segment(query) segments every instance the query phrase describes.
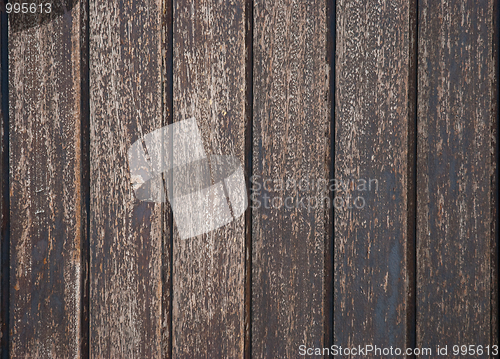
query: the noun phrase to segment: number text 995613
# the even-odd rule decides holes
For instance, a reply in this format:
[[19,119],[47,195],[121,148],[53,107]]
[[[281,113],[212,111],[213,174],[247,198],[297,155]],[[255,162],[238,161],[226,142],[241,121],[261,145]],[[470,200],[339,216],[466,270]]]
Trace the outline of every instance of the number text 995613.
[[46,13],[51,13],[52,9],[51,3],[42,3],[40,4],[25,2],[21,3],[8,3],[4,6],[7,13],[22,13],[26,14],[29,13],[33,14],[37,13],[41,14]]

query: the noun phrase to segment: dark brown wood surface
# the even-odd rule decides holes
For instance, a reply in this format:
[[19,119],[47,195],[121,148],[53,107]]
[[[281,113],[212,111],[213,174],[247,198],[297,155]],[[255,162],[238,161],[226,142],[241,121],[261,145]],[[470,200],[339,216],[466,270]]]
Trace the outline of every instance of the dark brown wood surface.
[[480,345],[499,344],[492,339],[492,318],[497,315],[490,294],[496,275],[492,277],[490,251],[495,238],[491,223],[497,221],[494,206],[497,193],[492,191],[496,163],[492,163],[492,145],[497,140],[491,136],[496,127],[496,54],[493,50],[498,45],[494,41],[496,13],[494,1],[442,1],[420,0],[419,6],[418,118],[418,172],[417,281],[417,344],[434,347],[438,345]]
[[[8,358],[290,358],[300,356],[300,348],[347,347],[369,344],[382,348],[430,347],[435,358],[437,346],[467,345],[498,345],[498,50],[500,15],[497,0],[379,0],[375,1],[347,0],[175,0],[59,0],[50,16],[9,14],[9,32],[0,0],[0,259],[0,357]],[[174,209],[175,195],[160,203],[142,201],[134,191],[128,149],[152,130],[195,117],[206,154],[235,156],[244,169],[250,196],[246,213],[225,226],[188,239],[181,239],[182,219]],[[169,189],[175,174],[166,172],[150,189]],[[197,154],[178,146],[168,153],[188,161]],[[202,178],[196,170],[184,177],[190,185]],[[147,160],[155,158],[149,143],[141,141]],[[216,162],[212,156],[208,164],[213,185]],[[218,215],[215,211],[203,218],[207,223]],[[199,218],[186,200],[187,213]]]
[[162,126],[162,93],[161,16],[162,6],[160,0],[149,0],[138,2],[107,1],[90,1],[90,167],[91,200],[90,227],[90,355],[94,358],[157,358],[161,357],[162,299],[161,266],[162,254],[162,204],[137,201],[131,185],[127,152],[132,144],[146,134]]
[[33,27],[23,26],[21,17],[11,18],[9,38],[10,153],[10,249],[10,301],[10,354],[12,358],[79,357],[81,350],[81,247],[83,239],[82,220],[83,195],[82,191],[81,154],[82,78],[87,76],[81,62],[82,43],[85,39],[85,31],[81,27],[87,2],[81,1],[71,11],[41,26]]
[[407,248],[413,245],[407,224],[409,211],[408,168],[409,135],[413,121],[409,106],[410,68],[410,1],[383,1],[371,2],[342,0],[337,2],[335,142],[335,178],[347,185],[347,190],[340,184],[336,193],[334,278],[335,286],[334,309],[334,343],[343,347],[371,344],[381,347],[404,347],[409,344],[408,321],[408,295],[411,291],[408,263]]
[[0,346],[0,358],[8,357],[9,335],[8,318],[9,320],[9,256],[10,258],[9,243],[10,209],[9,202],[9,157],[8,136],[9,130],[8,115],[9,111],[8,96],[8,19],[7,14],[0,12],[0,126],[1,130],[0,141],[0,186],[1,190],[0,199],[0,221],[1,225],[0,230],[0,284],[0,329],[1,333]]
[[[174,122],[180,121],[195,117],[201,134],[205,151],[209,155],[235,155],[243,166],[245,162],[246,106],[246,92],[245,1],[237,0],[232,2],[207,0],[193,2],[183,0],[174,2],[173,23],[174,62],[173,85]],[[243,215],[225,226],[203,235],[182,240],[174,226],[173,249],[173,332],[172,345],[174,358],[197,357],[242,358],[244,342],[245,219]]]
[[[326,104],[330,70],[326,65],[326,3],[322,1],[283,1],[273,2],[257,0],[254,4],[254,136],[253,149],[254,201],[249,201],[253,207],[252,317],[252,357],[259,358],[296,357],[301,344],[318,347],[323,346],[324,304],[324,252],[329,209],[324,198],[329,196],[325,184],[317,186],[318,181],[327,181],[330,173],[330,110]],[[306,180],[315,185],[307,189]]]

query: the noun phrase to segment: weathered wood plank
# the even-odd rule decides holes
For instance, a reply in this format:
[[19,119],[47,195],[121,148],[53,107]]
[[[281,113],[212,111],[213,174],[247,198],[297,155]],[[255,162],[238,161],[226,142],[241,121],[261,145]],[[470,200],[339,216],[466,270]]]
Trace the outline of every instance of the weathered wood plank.
[[490,291],[492,287],[491,272],[491,243],[495,240],[491,222],[496,220],[496,215],[492,210],[492,194],[491,187],[495,172],[495,164],[492,160],[492,131],[496,126],[496,111],[492,111],[492,104],[496,102],[496,63],[492,46],[495,27],[494,1],[419,0],[418,130],[418,151],[417,264],[417,343],[422,346],[483,345],[494,344],[491,337],[491,304]]
[[0,358],[8,357],[9,309],[9,268],[10,270],[9,261],[10,256],[9,243],[10,206],[9,203],[9,157],[8,136],[9,132],[8,125],[8,50],[7,46],[8,38],[8,19],[7,14],[3,12],[0,3],[0,132],[0,219],[0,269],[1,273],[0,278]]
[[90,128],[91,148],[91,196],[90,237],[91,241],[90,326],[90,355],[96,358],[161,358],[162,298],[161,273],[162,243],[162,203],[137,201],[133,190],[127,155],[130,146],[144,135],[163,126],[162,111],[162,38],[162,6],[160,0],[125,2],[114,0],[90,1],[90,98],[91,120]]
[[10,330],[12,358],[38,358],[42,357],[75,358],[81,355],[81,246],[84,239],[82,212],[83,201],[82,184],[81,131],[82,103],[82,79],[87,75],[81,65],[82,45],[86,40],[85,31],[82,25],[87,1],[81,1],[64,15],[56,17],[42,26],[33,26],[23,23],[26,19],[13,13],[10,18],[9,45],[10,131],[11,268],[10,274],[11,296]]
[[500,124],[498,120],[498,113],[500,102],[499,82],[500,68],[499,54],[500,36],[500,21],[499,2],[494,0],[491,10],[492,31],[490,39],[491,53],[492,57],[490,66],[492,66],[490,78],[492,81],[490,89],[490,95],[491,143],[490,159],[491,163],[490,169],[491,173],[490,198],[490,225],[491,231],[490,238],[490,256],[491,260],[490,267],[491,278],[490,299],[490,317],[491,321],[490,336],[490,342],[496,344],[500,343],[499,322],[499,281],[500,277],[499,266],[500,257],[498,243],[497,243],[499,224],[499,165],[498,161],[500,152],[498,140],[498,136]]
[[[237,0],[232,2],[207,0],[193,1],[180,0],[174,2],[174,122],[181,121],[195,116],[207,154],[236,156],[243,166],[245,159],[246,108],[245,103],[246,88],[245,75],[246,54],[245,39],[245,0]],[[230,223],[206,234],[187,239],[181,239],[176,228],[174,235],[173,264],[173,357],[221,357],[232,358],[243,357],[244,345],[245,227],[244,215]],[[174,215],[174,221],[178,229],[179,218]]]
[[413,243],[408,228],[409,205],[408,182],[409,135],[413,121],[408,102],[410,98],[410,2],[381,0],[372,2],[339,0],[337,4],[336,113],[335,156],[335,176],[340,185],[336,192],[335,211],[335,256],[334,343],[343,347],[371,344],[383,347],[405,348],[409,341],[408,322],[408,294],[411,289],[407,250]]
[[[324,274],[324,252],[329,210],[325,183],[330,175],[330,112],[327,99],[330,72],[326,62],[327,12],[325,1],[290,0],[274,1],[256,0],[254,6],[254,111],[253,198],[250,202],[253,208],[252,316],[252,356],[257,358],[266,357],[297,357],[299,345],[321,347],[324,343]],[[305,182],[315,183],[307,189]]]

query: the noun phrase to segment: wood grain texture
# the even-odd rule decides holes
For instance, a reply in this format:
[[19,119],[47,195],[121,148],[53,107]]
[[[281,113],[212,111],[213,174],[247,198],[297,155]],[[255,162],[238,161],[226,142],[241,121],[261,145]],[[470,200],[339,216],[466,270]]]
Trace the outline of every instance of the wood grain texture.
[[[268,1],[256,0],[254,4],[254,110],[253,199],[249,204],[253,206],[252,319],[252,356],[258,358],[289,358],[297,356],[299,345],[322,347],[324,324],[324,247],[327,230],[329,207],[325,183],[317,187],[318,181],[328,181],[330,173],[330,111],[328,107],[329,69],[326,61],[327,23],[327,10],[325,1]],[[315,184],[307,188],[305,180]]]
[[494,54],[492,50],[494,27],[494,1],[438,1],[420,0],[419,5],[418,129],[418,179],[417,264],[417,344],[426,346],[462,344],[488,345],[492,343],[490,317],[492,312],[490,293],[492,287],[491,266],[492,221],[497,221],[492,210],[491,187],[496,165],[492,161],[492,144],[497,140],[491,136],[497,120],[491,105],[496,101],[496,86]]
[[[339,0],[337,4],[337,20],[335,173],[336,179],[347,185],[347,189],[339,187],[336,193],[335,223],[334,306],[334,343],[343,347],[349,347],[371,343],[380,347],[394,347],[405,348],[408,342],[407,320],[408,294],[410,287],[407,248],[411,243],[408,228],[408,157],[411,116],[409,109],[410,49],[410,10],[408,1],[390,1],[382,0],[370,2]],[[359,199],[356,206],[355,198],[364,197],[364,202]]]
[[499,304],[500,256],[498,239],[499,235],[499,184],[500,170],[499,166],[500,150],[498,139],[500,124],[499,118],[500,94],[500,84],[499,80],[500,70],[500,59],[499,55],[500,39],[500,17],[499,4],[496,0],[492,5],[492,31],[490,39],[492,55],[491,64],[493,73],[490,76],[491,84],[489,101],[491,111],[490,115],[491,123],[491,149],[490,158],[491,164],[490,206],[491,210],[490,215],[491,220],[490,223],[491,232],[490,239],[490,256],[491,260],[490,267],[491,278],[490,299],[490,318],[491,322],[490,335],[490,342],[495,343],[500,343],[500,320]]
[[[245,38],[245,0],[225,1],[202,0],[194,2],[183,0],[174,1],[174,122],[195,117],[200,130],[206,154],[236,156],[243,166],[245,162],[245,97],[246,93],[245,72],[246,57]],[[191,357],[196,358],[242,358],[244,348],[245,222],[243,216],[222,227],[206,234],[188,239],[181,239],[174,226],[173,273],[173,358]]]
[[9,31],[10,143],[11,267],[10,346],[11,358],[38,358],[42,357],[75,358],[80,357],[80,324],[81,246],[83,239],[82,223],[81,126],[81,87],[82,77],[86,76],[81,66],[81,47],[85,34],[81,24],[86,2],[81,0],[71,11],[42,25],[25,28],[19,25],[22,18],[11,21],[11,27],[19,31]]
[[138,2],[124,2],[116,0],[90,1],[90,115],[91,195],[90,238],[91,242],[90,313],[90,355],[94,358],[161,358],[161,305],[162,297],[161,274],[162,242],[162,203],[137,202],[131,183],[127,153],[132,143],[163,125],[162,112],[162,57],[161,22],[162,6],[160,0],[149,0]]
[[0,303],[0,358],[8,357],[9,335],[9,283],[10,265],[9,234],[10,216],[9,193],[9,151],[8,140],[9,136],[8,111],[8,50],[7,46],[8,40],[8,19],[7,14],[0,11],[0,132],[0,220]]

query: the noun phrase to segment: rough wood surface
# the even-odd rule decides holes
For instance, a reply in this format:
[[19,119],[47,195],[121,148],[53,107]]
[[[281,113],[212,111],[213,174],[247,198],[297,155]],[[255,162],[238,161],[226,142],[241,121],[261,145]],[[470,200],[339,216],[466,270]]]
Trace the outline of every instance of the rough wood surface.
[[0,11],[0,132],[0,219],[0,293],[0,357],[4,358],[8,356],[9,334],[8,322],[9,318],[9,260],[10,256],[9,245],[10,210],[9,201],[9,171],[8,122],[8,52],[7,44],[8,42],[8,19],[7,14]]
[[[174,3],[173,25],[174,51],[174,122],[181,121],[195,116],[207,155],[235,155],[243,166],[245,158],[245,96],[246,92],[245,75],[246,54],[245,43],[245,0],[236,0],[231,2],[207,0],[193,1],[179,0]],[[244,338],[245,223],[243,216],[224,226],[209,233],[188,239],[180,239],[174,214],[173,285],[173,357],[216,357],[235,358],[243,356]]]
[[500,274],[499,270],[500,258],[498,238],[499,234],[499,172],[499,167],[500,149],[498,137],[500,126],[500,121],[498,121],[500,93],[499,88],[500,62],[499,52],[500,42],[500,9],[498,1],[494,1],[491,10],[492,31],[490,36],[491,52],[492,56],[490,66],[492,66],[490,77],[491,83],[489,100],[490,102],[491,150],[490,155],[490,178],[491,182],[490,189],[490,225],[491,231],[490,238],[490,256],[491,260],[490,267],[491,278],[490,299],[490,318],[491,322],[490,335],[490,343],[500,344],[499,286]]
[[[271,1],[256,0],[254,6],[254,152],[253,156],[254,196],[250,203],[253,207],[252,319],[252,356],[256,358],[297,357],[299,345],[322,347],[324,323],[324,247],[329,209],[324,198],[329,196],[324,182],[318,189],[317,181],[328,181],[330,173],[330,112],[327,99],[330,72],[326,60],[326,5],[324,1]],[[315,184],[308,189],[305,180]]]
[[[339,0],[337,4],[337,22],[335,172],[336,179],[343,182],[349,189],[338,187],[336,197],[345,200],[336,199],[335,220],[335,256],[334,343],[343,347],[351,347],[368,343],[382,347],[405,347],[407,343],[407,294],[410,289],[407,264],[407,246],[411,245],[407,228],[408,204],[408,136],[411,123],[409,111],[410,47],[409,1],[378,1],[372,2]],[[365,198],[364,207],[358,209],[354,200],[359,196]],[[363,202],[358,200],[357,204],[360,208]]]
[[80,356],[80,288],[82,228],[81,157],[81,78],[86,76],[81,67],[81,40],[86,35],[81,26],[86,1],[81,1],[71,11],[40,26],[26,27],[18,26],[23,19],[11,17],[11,29],[18,29],[9,33],[10,154],[11,258],[10,355],[14,358],[39,358],[43,357],[76,358]]
[[490,341],[490,317],[492,313],[490,293],[492,285],[490,251],[492,241],[491,222],[497,220],[491,210],[491,182],[495,164],[491,162],[492,130],[496,125],[496,113],[491,111],[496,89],[495,64],[492,50],[494,27],[493,1],[420,0],[419,5],[418,128],[418,172],[417,281],[417,344],[426,346],[445,345],[479,345],[498,344]]
[[[155,0],[133,1],[103,0],[56,0],[51,16],[12,14],[7,40],[6,13],[0,13],[0,223],[1,271],[0,300],[0,357],[25,358],[289,358],[298,356],[300,344],[308,347],[374,345],[381,347],[431,347],[441,346],[498,344],[498,61],[498,0],[274,0]],[[127,150],[139,138],[166,125],[195,117],[207,155],[234,155],[245,169],[247,184],[254,188],[246,214],[215,231],[182,240],[171,203],[140,202],[133,189]],[[215,161],[208,159],[213,181]],[[200,173],[192,173],[187,182],[199,179]],[[157,183],[169,187],[168,175]]]
[[91,197],[90,234],[91,246],[90,321],[90,355],[95,358],[161,358],[162,296],[161,276],[162,240],[162,203],[136,201],[129,170],[127,152],[132,144],[146,134],[162,127],[161,24],[162,6],[160,0],[149,0],[138,2],[124,2],[116,0],[90,1],[90,81]]

